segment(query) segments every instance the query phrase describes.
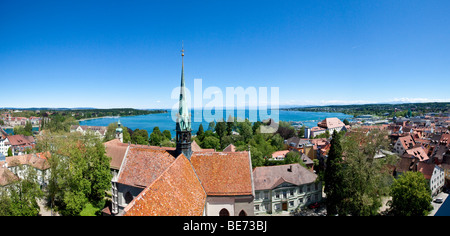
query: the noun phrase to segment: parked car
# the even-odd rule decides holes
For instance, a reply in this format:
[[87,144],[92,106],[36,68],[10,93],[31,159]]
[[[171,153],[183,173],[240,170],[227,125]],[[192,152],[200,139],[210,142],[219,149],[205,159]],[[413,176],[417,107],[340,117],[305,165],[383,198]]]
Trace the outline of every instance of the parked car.
[[443,203],[443,199],[441,198],[437,198],[433,201],[436,203]]

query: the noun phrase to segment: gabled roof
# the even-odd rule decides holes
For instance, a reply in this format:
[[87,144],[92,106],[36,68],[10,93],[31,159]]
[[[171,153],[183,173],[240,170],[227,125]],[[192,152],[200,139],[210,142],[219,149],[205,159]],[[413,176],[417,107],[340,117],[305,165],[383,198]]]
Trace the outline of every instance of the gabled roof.
[[117,182],[128,185],[143,188],[147,187],[150,184],[164,172],[172,163],[175,159],[173,153],[161,148],[149,146],[139,146],[141,147],[130,146],[128,153],[121,169],[118,178]]
[[425,150],[421,147],[416,147],[405,151],[409,154],[419,159],[419,161],[427,161],[429,158]]
[[189,161],[182,153],[162,174],[139,194],[124,210],[124,216],[199,216],[203,215],[206,198],[206,194]]
[[193,153],[191,157],[191,162],[205,190],[208,195],[252,195],[252,188],[251,165],[248,151],[243,151],[241,152],[213,152]]
[[435,164],[431,163],[427,163],[419,162],[417,167],[417,171],[421,172],[424,175],[425,179],[430,180],[432,177],[435,166]]
[[216,150],[214,149],[203,149],[197,144],[195,140],[193,140],[191,144],[191,148],[192,152],[213,152]]
[[401,173],[414,170],[414,166],[413,166],[415,162],[414,158],[408,157],[411,155],[403,155],[398,161],[396,165],[395,169],[397,172],[401,172]]
[[114,169],[119,170],[127,149],[128,148],[128,144],[123,143],[118,139],[114,139],[112,140],[104,143],[107,156],[111,157],[110,166],[110,168]]
[[327,118],[322,121],[318,123],[318,126],[324,128],[330,129],[337,128],[345,126],[345,125],[340,119],[336,118]]
[[21,165],[28,165],[40,170],[45,170],[50,168],[50,164],[47,160],[50,156],[50,152],[45,152],[47,153],[25,154],[27,155],[12,156],[6,157],[6,163],[7,161],[9,167]]
[[11,135],[7,137],[10,144],[10,145],[15,146],[26,145],[24,146],[32,145],[35,141],[33,137],[32,136],[16,135]]
[[405,150],[409,149],[410,148],[415,146],[415,142],[411,135],[409,135],[407,136],[399,137],[398,140]]
[[232,144],[230,144],[225,148],[224,147],[223,152],[235,152],[236,151],[236,147]]
[[298,164],[287,164],[289,165],[267,166],[261,167],[257,167],[253,170],[254,186],[255,190],[264,190],[271,189],[279,185],[281,177],[284,182],[291,183],[295,185],[300,185],[312,183],[316,180],[317,176],[316,174]]

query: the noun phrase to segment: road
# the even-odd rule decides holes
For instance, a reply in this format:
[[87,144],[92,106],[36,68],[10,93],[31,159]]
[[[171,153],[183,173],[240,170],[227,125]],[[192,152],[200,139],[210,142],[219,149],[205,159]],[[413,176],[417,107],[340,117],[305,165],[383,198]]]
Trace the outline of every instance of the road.
[[433,200],[432,205],[434,209],[430,212],[428,216],[434,216],[439,209],[443,204],[444,203],[435,203],[434,200],[436,198],[442,198],[444,201],[445,202],[449,194],[448,193],[440,192],[437,196],[433,198]]

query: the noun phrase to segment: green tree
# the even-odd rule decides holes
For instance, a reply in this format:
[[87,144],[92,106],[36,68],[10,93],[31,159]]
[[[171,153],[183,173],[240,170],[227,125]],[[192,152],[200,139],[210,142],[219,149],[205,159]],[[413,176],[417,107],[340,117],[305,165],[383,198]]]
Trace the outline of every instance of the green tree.
[[227,122],[226,123],[226,135],[232,135],[232,133],[234,126],[234,120],[231,116],[231,114],[228,118]]
[[340,137],[335,133],[334,133],[331,141],[331,145],[326,162],[326,167],[324,177],[325,183],[325,187],[324,191],[327,197],[326,206],[327,204],[327,215],[336,215],[338,212],[338,208],[339,204],[343,199],[343,189],[342,156],[342,149]]
[[244,122],[239,122],[237,126],[238,126],[239,135],[242,137],[244,142],[247,143],[253,136],[252,123],[247,119],[246,118]]
[[[271,154],[276,150],[270,143],[266,138],[264,134],[258,133],[249,141],[252,161],[252,166],[254,167],[258,166],[262,166],[264,165],[266,161],[265,160],[269,157],[271,157]],[[245,145],[244,148],[246,148]]]
[[215,129],[215,125],[216,125],[214,121],[211,121],[208,126],[208,129],[206,130],[210,131],[214,131]]
[[287,153],[284,160],[284,164],[289,164],[300,163],[300,153],[295,151],[292,151]]
[[200,124],[199,128],[196,134],[200,141],[202,141],[204,137],[205,134],[204,129],[202,124]]
[[9,147],[8,150],[8,156],[13,156],[11,147]]
[[390,206],[390,211],[393,215],[400,216],[426,216],[433,208],[431,204],[432,199],[431,196],[431,192],[427,183],[427,182],[422,173],[418,172],[406,172],[397,179],[394,182],[391,187],[391,193],[392,199],[389,204]]
[[105,134],[104,141],[105,142],[115,139],[116,134],[116,130],[118,127],[118,122],[112,122],[114,123],[110,123],[107,127],[107,130]]
[[346,119],[344,119],[343,122],[345,125],[350,125],[349,121]]
[[25,131],[24,127],[20,126],[15,126],[13,129],[14,134],[17,135],[26,135],[26,131]]
[[219,138],[219,140],[222,140],[223,137],[226,136],[227,132],[227,127],[226,122],[222,121],[218,121],[220,122],[217,122],[215,127],[215,131]]
[[6,187],[6,191],[8,195],[9,200],[0,204],[7,208],[3,210],[3,214],[1,210],[0,214],[12,215],[13,216],[37,216],[40,210],[40,208],[37,202],[43,195],[37,180],[37,174],[34,168],[30,168],[27,166],[21,165],[17,165],[18,171],[23,172],[23,178],[16,182]]
[[51,154],[48,159],[50,166],[51,173],[46,193],[47,197],[50,201],[50,207],[63,215],[79,215],[87,203],[89,202],[96,206],[101,207],[104,205],[104,199],[106,195],[106,191],[110,189],[110,183],[112,176],[109,169],[110,158],[105,155],[105,149],[103,143],[91,131],[84,135],[77,133],[70,133],[63,136],[44,137],[41,139],[47,139],[49,150]]
[[253,134],[256,135],[258,133],[260,133],[260,129],[259,129],[262,124],[262,122],[258,121],[256,122],[254,122],[252,128]]
[[127,127],[123,127],[123,143],[127,143],[131,141],[131,136],[129,130],[129,128]]
[[164,130],[162,133],[162,134],[164,138],[164,139],[171,140],[172,138],[171,132],[168,130]]
[[158,126],[154,127],[152,133],[150,135],[150,145],[157,146],[159,146],[163,140],[164,138]]
[[298,131],[298,137],[301,138],[305,138],[305,127],[303,124],[302,126]]
[[145,130],[141,130],[137,128],[137,129],[134,130],[132,135],[131,136],[131,141],[133,144],[137,144],[146,145],[148,144],[148,132]]
[[110,189],[111,183],[112,175],[110,171],[110,158],[106,155],[105,146],[98,140],[92,139],[85,142],[91,144],[86,148],[86,152],[84,154],[87,161],[87,171],[85,176],[91,184],[90,187],[91,189],[88,195],[89,202],[91,202],[94,206],[99,207],[103,207],[105,203],[104,199],[106,195],[106,191]]
[[32,129],[33,128],[31,122],[27,121],[25,126],[24,128],[25,134],[23,135],[27,136],[31,136],[33,134]]
[[279,124],[278,130],[276,132],[285,140],[290,138],[296,135],[294,134],[296,133],[294,127],[293,128],[289,122],[280,121]]
[[285,149],[284,139],[277,133],[271,137],[268,141],[270,141],[271,146],[273,147],[275,151],[280,150],[285,150],[286,148]]
[[[389,190],[389,180],[393,178],[384,171],[385,167],[385,162],[374,159],[376,152],[381,149],[386,149],[388,146],[387,132],[383,131],[374,130],[368,133],[366,133],[361,130],[356,130],[349,133],[342,139],[341,144],[344,151],[345,149],[345,159],[343,163],[342,173],[343,177],[343,191],[342,199],[339,205],[339,215],[365,216],[370,215],[377,215],[381,204],[381,196],[387,196]],[[336,131],[333,136],[341,136]]]
[[201,144],[202,146],[200,147],[207,149],[214,149],[216,150],[220,148],[220,140],[217,138],[213,136],[207,136],[209,137],[205,137]]

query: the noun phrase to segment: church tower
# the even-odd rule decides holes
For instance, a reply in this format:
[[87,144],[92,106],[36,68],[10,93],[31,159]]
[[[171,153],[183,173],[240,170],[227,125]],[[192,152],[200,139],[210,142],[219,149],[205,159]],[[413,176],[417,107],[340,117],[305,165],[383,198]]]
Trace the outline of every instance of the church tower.
[[191,122],[189,112],[185,95],[185,88],[184,73],[183,68],[184,70],[184,64],[183,60],[184,56],[184,50],[182,47],[181,53],[182,59],[181,82],[180,94],[179,103],[179,111],[177,115],[176,132],[176,151],[178,155],[182,153],[190,160],[191,154],[192,154],[191,147]]
[[123,143],[123,130],[120,120],[120,119],[119,117],[118,124],[118,128],[116,128],[116,139],[119,139],[121,143],[122,141]]

